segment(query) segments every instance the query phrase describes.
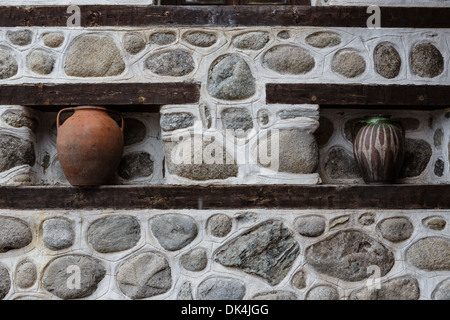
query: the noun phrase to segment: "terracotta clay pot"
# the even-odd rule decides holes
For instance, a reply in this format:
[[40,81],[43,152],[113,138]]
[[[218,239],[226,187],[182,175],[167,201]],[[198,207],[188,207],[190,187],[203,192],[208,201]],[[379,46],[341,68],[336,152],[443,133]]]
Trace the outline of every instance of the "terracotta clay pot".
[[[353,128],[352,134],[354,142],[353,147],[354,156],[360,171],[365,182],[370,184],[393,183],[399,174],[403,163],[404,155],[404,137],[405,133],[403,128],[399,122],[392,121],[389,116],[373,116],[366,119],[355,124]],[[355,126],[360,122],[364,126],[360,129],[355,138]]]
[[[57,131],[57,151],[59,160],[63,171],[71,185],[76,186],[89,186],[104,185],[113,183],[116,171],[122,156],[124,144],[123,129],[124,131],[124,120],[122,116],[119,112],[101,107],[89,106],[83,106],[74,108],[66,108],[59,111],[56,121]],[[67,111],[74,111],[74,114],[60,125],[60,117],[62,113]],[[107,113],[113,113],[119,115],[122,121],[121,127],[119,127],[115,120],[110,117]]]

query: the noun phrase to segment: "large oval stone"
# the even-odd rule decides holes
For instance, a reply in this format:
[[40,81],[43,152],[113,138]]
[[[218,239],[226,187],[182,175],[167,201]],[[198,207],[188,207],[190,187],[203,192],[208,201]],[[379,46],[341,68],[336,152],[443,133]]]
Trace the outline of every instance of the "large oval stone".
[[413,73],[421,77],[428,78],[436,77],[443,72],[444,66],[444,60],[442,55],[440,51],[433,44],[429,43],[421,43],[414,46],[410,54],[410,59],[411,69]]
[[147,58],[146,63],[146,67],[152,72],[158,75],[162,76],[166,76],[179,77],[184,76],[192,72],[195,67],[195,63],[191,55],[184,51],[180,50],[174,50],[161,53],[157,53],[152,55]]
[[152,219],[150,223],[151,230],[153,234],[164,249],[171,251],[179,250],[189,244],[197,236],[198,228],[194,220],[190,217],[179,214],[166,214],[164,215],[160,215]]
[[333,58],[332,65],[332,70],[337,73],[347,78],[352,78],[356,77],[360,75],[365,71],[366,67],[366,63],[363,57],[354,51],[346,50],[337,53]]
[[390,241],[394,242],[398,242],[403,241],[411,237],[415,228],[409,219],[405,217],[394,217],[392,218],[388,218],[383,220],[377,225],[378,229],[384,238]]
[[259,50],[263,48],[267,43],[270,39],[269,34],[266,32],[249,32],[236,36],[232,41],[234,46],[239,49],[248,50]]
[[381,243],[362,232],[357,230],[350,229],[338,232],[317,243],[310,246],[306,249],[306,262],[310,265],[317,271],[324,274],[347,281],[358,281],[369,277],[370,275],[367,271],[368,267],[373,265],[379,267],[381,276],[386,275],[391,269],[395,262],[393,253]]
[[320,31],[309,35],[305,38],[305,41],[310,45],[317,48],[323,48],[335,46],[340,44],[341,43],[341,39],[340,35],[334,32],[324,31]]
[[52,218],[44,221],[42,225],[43,241],[46,247],[52,250],[61,250],[69,247],[73,245],[75,238],[75,232],[73,224],[71,221],[61,218]]
[[304,49],[300,47],[288,45],[279,45],[272,48],[266,52],[263,58],[263,64],[268,68],[279,73],[284,74],[288,74],[295,75],[304,74],[312,70],[315,65],[315,61],[309,51]]
[[406,252],[406,257],[407,261],[417,268],[424,270],[433,271],[450,270],[450,239],[437,237],[428,237],[419,240],[411,245]]
[[390,79],[395,78],[399,74],[401,66],[401,58],[397,50],[392,45],[385,43],[381,43],[375,48],[374,55],[375,66],[376,72],[385,78]]
[[31,243],[33,237],[30,229],[28,225],[22,220],[17,218],[7,217],[0,217],[0,253],[6,252],[10,250],[23,248],[24,247]]
[[424,140],[420,139],[415,139],[405,138],[405,152],[403,164],[400,174],[400,178],[406,178],[418,176],[426,169],[433,153],[430,144]]
[[8,135],[0,135],[0,172],[6,171],[14,167],[22,165],[26,165],[33,166],[36,158],[34,148],[34,144],[30,141],[26,140],[16,137]]

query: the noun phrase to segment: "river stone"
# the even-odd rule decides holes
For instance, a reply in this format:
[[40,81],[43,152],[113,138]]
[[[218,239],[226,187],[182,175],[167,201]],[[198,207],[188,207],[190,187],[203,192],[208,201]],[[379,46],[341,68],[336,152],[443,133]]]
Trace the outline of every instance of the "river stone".
[[400,242],[406,240],[410,238],[414,231],[414,226],[408,218],[404,217],[394,217],[385,219],[378,223],[377,227],[383,238],[393,242]]
[[440,158],[436,160],[434,167],[434,174],[439,177],[442,177],[444,173],[445,166],[445,162],[441,159]]
[[347,78],[352,78],[356,77],[360,75],[365,71],[366,67],[366,63],[363,57],[356,52],[352,51],[343,51],[338,53],[333,57],[332,66],[332,70],[337,73]]
[[52,218],[44,221],[42,225],[43,241],[44,245],[48,248],[52,250],[61,250],[69,247],[73,245],[75,238],[75,231],[72,222],[62,218]]
[[443,134],[444,136],[442,129],[440,129],[440,128],[436,130],[433,136],[433,140],[435,147],[440,148],[442,144]]
[[306,279],[306,272],[303,270],[298,270],[293,276],[291,280],[291,284],[294,288],[298,289],[302,289],[306,288],[307,284]]
[[270,111],[266,109],[259,109],[257,113],[257,117],[258,121],[261,126],[266,126],[270,121]]
[[145,48],[146,44],[146,42],[144,38],[137,33],[126,33],[123,38],[123,45],[125,50],[129,53],[133,55],[134,55],[140,52]]
[[179,77],[184,76],[190,73],[194,70],[195,66],[195,62],[190,54],[182,50],[175,50],[159,53],[153,54],[149,56],[146,60],[145,64],[148,69],[152,72],[158,75],[162,76],[166,76]]
[[151,43],[157,45],[161,45],[159,46],[166,45],[172,43],[176,41],[176,35],[172,32],[159,32],[151,35],[150,40]]
[[59,33],[45,33],[42,38],[45,46],[52,48],[55,48],[60,47],[64,40],[65,39],[63,34]]
[[431,216],[433,217],[429,217],[422,220],[423,225],[428,228],[434,230],[442,230],[445,228],[446,224],[446,223],[445,219],[439,216]]
[[170,290],[172,283],[171,268],[166,258],[161,254],[154,252],[146,252],[127,260],[119,267],[116,278],[120,289],[126,296],[132,299],[142,299],[151,297],[162,294]]
[[311,215],[313,216],[298,217],[294,223],[294,228],[300,235],[308,237],[315,237],[319,236],[324,233],[326,226],[325,219],[320,216]]
[[297,300],[297,299],[296,295],[292,292],[286,291],[272,291],[271,292],[267,292],[256,294],[253,298],[252,296],[251,300]]
[[247,132],[253,128],[253,119],[250,113],[247,109],[243,108],[228,108],[223,110],[221,114],[222,119],[224,126],[225,130],[230,130],[235,137],[242,138],[247,136]]
[[432,294],[432,299],[435,300],[450,300],[450,278],[448,279],[447,279],[438,284]]
[[216,251],[214,259],[217,262],[227,267],[236,268],[250,274],[258,276],[268,281],[269,284],[273,286],[281,282],[288,273],[300,252],[300,248],[294,237],[293,233],[284,226],[282,222],[273,220],[269,220],[260,224],[252,229],[232,239],[223,245]]
[[267,43],[270,39],[269,34],[266,32],[249,32],[237,36],[234,38],[232,42],[234,46],[235,47],[239,49],[248,50],[259,50],[263,48]]
[[374,54],[374,58],[375,68],[376,72],[385,78],[390,79],[397,77],[400,71],[401,65],[401,58],[399,54],[395,48],[389,44],[383,43],[378,45],[375,49]]
[[34,263],[30,261],[24,260],[19,263],[16,269],[15,278],[15,282],[18,287],[23,289],[31,287],[36,281],[37,279],[37,269]]
[[217,237],[223,237],[227,236],[230,232],[232,228],[232,219],[228,216],[224,214],[215,214],[209,218],[207,223],[207,227],[211,235]]
[[15,31],[11,30],[7,32],[7,36],[11,42],[12,43],[19,46],[24,46],[29,45],[32,41],[33,36],[33,32],[31,30],[25,29],[26,30],[21,30]]
[[305,38],[306,42],[310,45],[317,48],[322,48],[335,46],[340,44],[341,43],[341,39],[340,35],[334,32],[323,31],[319,31],[309,35]]
[[1,265],[0,266],[0,300],[4,298],[8,293],[10,291],[11,285],[11,281],[9,273],[7,269]]
[[446,238],[432,237],[428,237],[419,240],[412,244],[406,251],[406,257],[407,261],[417,268],[419,269],[431,271],[442,271],[440,270],[450,271],[450,240]]
[[195,119],[193,115],[189,113],[174,113],[170,114],[162,114],[160,120],[160,124],[161,128],[165,131],[173,131],[178,129],[182,129],[190,127],[194,125]]
[[365,212],[359,216],[358,221],[361,225],[366,226],[372,225],[375,221],[375,214],[371,212]]
[[44,51],[40,50],[34,50],[28,55],[27,60],[28,65],[31,70],[36,73],[41,75],[45,75],[50,74],[53,70],[55,62],[55,58],[50,54]]
[[18,71],[18,64],[16,60],[8,51],[0,49],[0,79],[6,79],[12,77],[16,75]]
[[217,41],[217,36],[213,33],[203,32],[199,32],[195,31],[193,32],[189,32],[184,34],[183,36],[183,40],[194,46],[205,48],[214,45]]
[[319,146],[323,146],[326,145],[331,138],[334,132],[334,127],[333,123],[329,119],[324,117],[320,117],[319,122],[319,128],[315,131],[314,135]]
[[124,141],[124,145],[127,146],[132,145],[138,143],[142,141],[146,138],[146,134],[147,132],[145,124],[138,120],[133,118],[126,118],[125,120]]
[[26,127],[30,129],[35,132],[38,127],[38,122],[35,118],[29,117],[21,113],[11,112],[5,112],[2,116],[2,120],[6,122],[9,125],[16,128]]
[[245,285],[240,281],[235,279],[222,277],[215,277],[204,280],[200,283],[197,289],[197,300],[242,300],[245,295],[246,289]]
[[337,289],[332,286],[328,285],[318,285],[309,290],[307,294],[306,295],[305,300],[339,300],[339,294],[337,290]]
[[426,168],[430,160],[432,153],[432,149],[430,145],[426,141],[406,138],[405,141],[405,154],[402,168],[400,174],[400,178],[405,178],[414,177],[420,175]]
[[213,62],[209,70],[207,88],[209,93],[214,97],[218,99],[233,100],[245,99],[254,95],[256,91],[256,81],[247,62],[241,57],[235,54],[229,54],[218,58],[215,62]]
[[414,46],[410,53],[410,57],[411,71],[420,77],[428,78],[432,78],[437,76],[443,72],[444,68],[444,61],[443,57],[441,53],[433,44],[429,43],[422,43]]
[[148,177],[153,174],[154,166],[154,162],[151,157],[149,153],[142,151],[128,154],[123,156],[119,164],[117,172],[120,177],[126,180],[130,180],[143,177]]
[[365,287],[354,291],[351,293],[349,299],[352,300],[418,300],[420,296],[420,290],[418,280],[408,275],[386,280],[380,284],[381,289],[373,289]]
[[32,142],[16,137],[8,135],[0,135],[0,172],[5,171],[17,166],[25,165],[34,166],[35,160],[36,160],[35,156],[34,145]]
[[300,47],[288,45],[279,45],[272,48],[266,52],[263,58],[263,64],[268,68],[272,70],[281,74],[295,75],[304,74],[312,70],[315,65],[315,61],[311,54],[306,50]]
[[[83,255],[66,255],[54,259],[45,267],[42,280],[43,288],[62,299],[77,299],[87,297],[93,294],[97,289],[99,283],[106,276],[106,270],[100,261],[89,256]],[[79,283],[75,280],[79,277]]]
[[33,236],[31,231],[27,223],[21,219],[10,217],[0,216],[0,253],[6,252],[10,250],[23,248],[24,247],[31,243]]
[[153,234],[163,248],[170,251],[175,251],[181,249],[191,243],[197,235],[198,229],[194,220],[190,217],[179,214],[164,214],[156,217],[151,220],[151,230]]
[[278,38],[284,40],[288,39],[290,38],[290,34],[289,31],[283,30],[284,31],[280,31],[277,35]]
[[192,292],[192,286],[191,282],[187,281],[183,283],[178,292],[177,296],[177,300],[194,300]]
[[126,250],[134,247],[140,239],[141,231],[139,223],[134,217],[126,216],[112,216],[110,217],[102,218],[95,221],[88,227],[87,236],[88,241],[97,252],[104,253],[116,252]]
[[191,271],[197,272],[205,269],[207,265],[208,261],[206,250],[202,248],[197,248],[181,256],[181,265],[182,265],[184,269]]
[[335,147],[330,150],[326,159],[325,166],[325,172],[330,178],[335,179],[352,179],[360,177],[360,173],[356,162],[353,155],[349,154],[345,149],[339,147]]
[[395,261],[393,253],[381,243],[360,231],[351,229],[347,230],[339,231],[323,240],[306,248],[306,262],[310,265],[317,271],[323,274],[347,281],[358,281],[368,278],[367,268],[372,265],[380,267],[381,276],[385,275],[390,271],[393,266]]
[[83,35],[75,39],[68,50],[64,68],[67,75],[77,77],[104,77],[120,75],[125,69],[125,65],[122,54],[112,38],[108,36]]

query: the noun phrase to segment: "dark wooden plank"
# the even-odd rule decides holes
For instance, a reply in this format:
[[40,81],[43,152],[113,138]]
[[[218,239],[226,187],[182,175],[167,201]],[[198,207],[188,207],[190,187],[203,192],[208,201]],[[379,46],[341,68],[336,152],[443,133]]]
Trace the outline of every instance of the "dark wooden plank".
[[450,195],[450,185],[320,185],[316,186],[302,185],[278,185],[194,186],[112,186],[90,187],[84,188],[47,186],[29,187],[0,187],[0,209],[90,209],[101,208],[124,209],[254,209],[258,208],[267,209],[400,209],[404,210],[413,209],[450,209],[450,197],[442,195]]
[[312,103],[327,106],[374,106],[378,107],[383,106],[406,106],[410,108],[427,109],[448,106],[450,97],[450,86],[428,85],[372,85],[350,84],[273,84],[266,84],[266,102],[270,104],[282,103],[291,104],[303,104]]
[[182,83],[89,83],[65,84],[31,84],[9,85],[0,85],[0,105],[10,105],[41,106],[44,108],[50,106],[62,106],[97,105],[96,104],[118,106],[131,105],[135,108],[141,106],[171,104],[180,104],[195,103],[199,101],[200,91],[200,83],[192,83],[184,82]]
[[[208,6],[164,6],[84,5],[80,7],[81,13],[81,27],[128,26],[140,27],[159,26],[169,26],[173,27],[186,26],[224,26],[228,27],[247,26],[310,26],[333,27],[366,27],[367,19],[372,15],[366,12],[367,6],[342,6],[338,7],[330,6],[317,6],[301,5],[291,6],[269,5],[258,5],[230,6],[226,5]],[[415,7],[380,7],[381,13],[381,27],[388,28],[450,28],[450,8]],[[66,12],[68,6],[2,6],[0,10],[0,27],[66,27],[68,18],[72,14]]]

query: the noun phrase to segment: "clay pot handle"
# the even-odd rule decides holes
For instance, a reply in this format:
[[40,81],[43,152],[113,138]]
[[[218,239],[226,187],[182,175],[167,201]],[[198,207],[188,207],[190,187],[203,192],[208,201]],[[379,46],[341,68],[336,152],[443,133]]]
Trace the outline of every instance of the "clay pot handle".
[[117,115],[121,118],[121,128],[120,128],[122,133],[124,132],[124,128],[125,124],[124,123],[124,119],[121,113],[117,111],[113,110],[106,110],[106,112],[113,113]]
[[73,107],[69,107],[71,108],[65,108],[60,110],[57,115],[56,124],[57,130],[60,126],[60,116],[63,112],[68,111],[72,111],[76,109]]

